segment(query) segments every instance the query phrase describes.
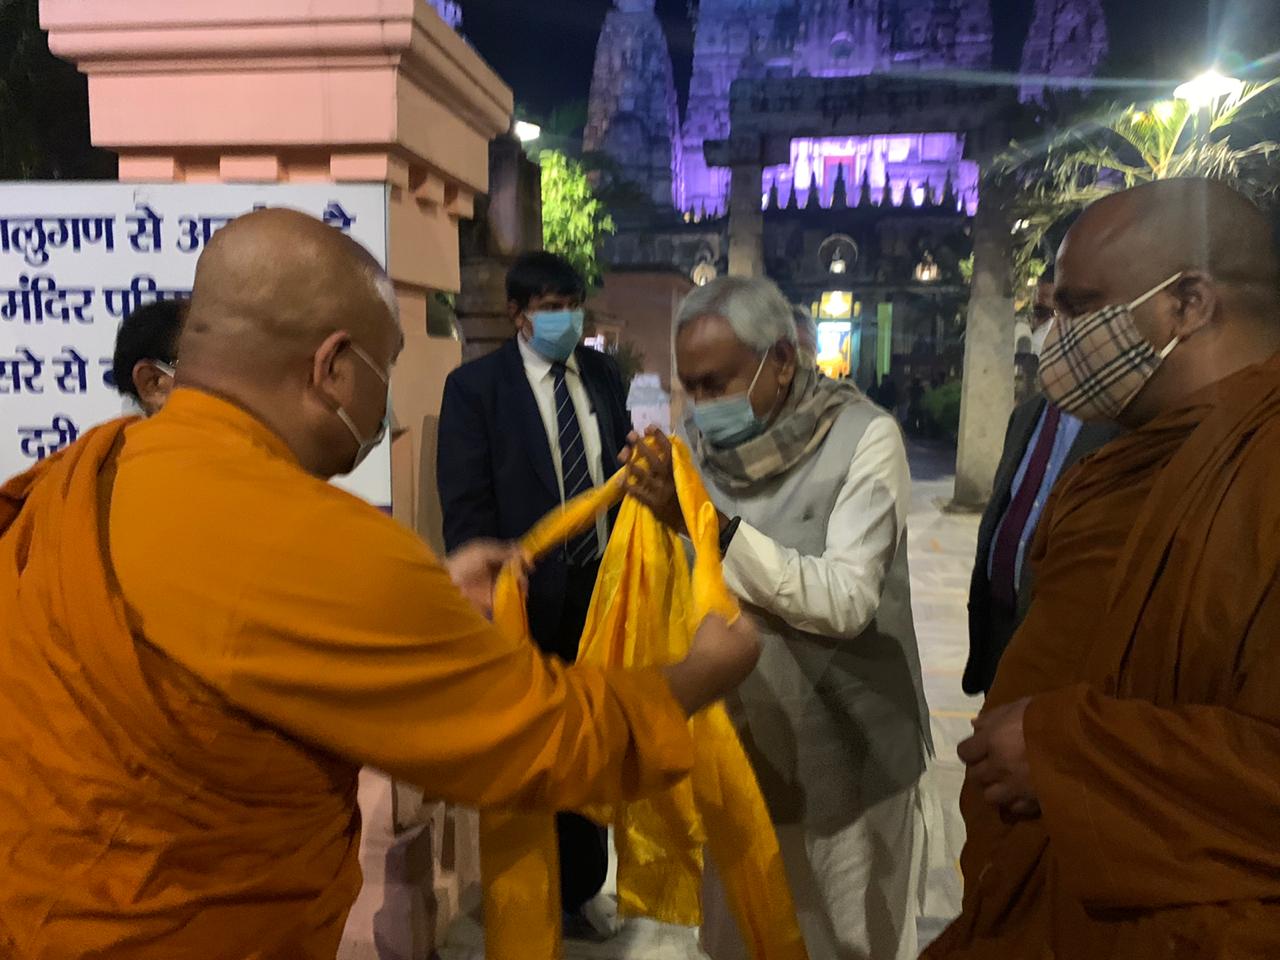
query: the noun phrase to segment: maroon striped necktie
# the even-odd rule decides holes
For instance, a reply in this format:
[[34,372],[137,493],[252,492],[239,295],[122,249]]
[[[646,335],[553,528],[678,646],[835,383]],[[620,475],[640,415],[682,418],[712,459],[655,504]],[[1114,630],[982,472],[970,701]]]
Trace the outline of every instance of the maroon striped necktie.
[[1043,482],[1052,453],[1061,416],[1060,410],[1051,404],[1046,407],[1045,417],[1023,479],[1005,515],[992,552],[991,595],[1010,610],[1016,608],[1016,586],[1017,558],[1020,541]]

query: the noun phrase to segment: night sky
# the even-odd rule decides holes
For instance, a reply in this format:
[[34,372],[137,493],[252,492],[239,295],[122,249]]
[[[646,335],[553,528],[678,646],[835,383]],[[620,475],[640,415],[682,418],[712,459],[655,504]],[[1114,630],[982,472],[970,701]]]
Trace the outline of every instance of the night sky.
[[[1105,0],[1113,50],[1105,71],[1114,77],[1185,78],[1215,59],[1233,68],[1280,49],[1280,3],[1275,0]],[[462,0],[465,32],[480,53],[514,89],[518,103],[541,115],[557,106],[587,99],[596,43],[610,0]],[[683,108],[691,65],[693,37],[687,14],[688,0],[658,0],[658,9],[667,31]],[[997,27],[997,61],[1006,68],[1015,67],[1032,9],[1032,0],[991,0]]]

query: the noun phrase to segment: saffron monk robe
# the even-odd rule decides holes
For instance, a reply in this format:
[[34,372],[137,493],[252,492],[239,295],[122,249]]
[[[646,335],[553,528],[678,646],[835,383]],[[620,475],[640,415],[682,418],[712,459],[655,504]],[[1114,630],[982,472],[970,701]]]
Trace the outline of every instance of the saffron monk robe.
[[0,930],[0,955],[6,958],[146,960],[332,960],[360,882],[356,772],[364,764],[423,787],[433,799],[551,811],[645,795],[685,777],[693,761],[686,717],[745,678],[759,654],[753,628],[710,619],[700,627],[689,659],[664,671],[611,671],[565,665],[501,636],[474,607],[490,603],[495,576],[514,548],[484,543],[441,565],[414,534],[324,481],[352,469],[382,435],[391,367],[403,344],[391,283],[369,255],[335,229],[293,211],[267,210],[238,219],[216,234],[201,258],[178,354],[177,387],[162,410],[148,420],[111,422],[0,490]]
[[1066,474],[1050,500],[1033,551],[1038,583],[1034,602],[999,667],[986,707],[959,753],[969,768],[961,801],[969,838],[962,859],[966,885],[962,916],[925,955],[933,960],[1245,960],[1280,957],[1280,845],[1276,841],[1276,812],[1280,807],[1280,534],[1280,269],[1268,222],[1247,199],[1220,183],[1172,179],[1121,192],[1091,206],[1069,232],[1058,255],[1057,319],[1042,356],[1041,374],[1048,401],[1086,420],[1115,420],[1132,430]]

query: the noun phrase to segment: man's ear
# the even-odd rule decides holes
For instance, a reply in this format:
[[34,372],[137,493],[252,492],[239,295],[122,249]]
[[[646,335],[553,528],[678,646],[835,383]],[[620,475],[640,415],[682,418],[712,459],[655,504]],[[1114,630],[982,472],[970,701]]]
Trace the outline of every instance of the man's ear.
[[782,388],[789,387],[795,378],[798,364],[798,346],[787,341],[783,340],[778,342],[773,348],[774,358],[778,368],[777,380]]
[[522,306],[511,299],[508,303],[508,313],[517,336],[523,334],[527,336],[531,334],[532,321],[528,317],[529,302]]
[[326,392],[328,396],[339,395],[346,392],[345,388],[349,388],[349,371],[336,363],[336,358],[352,339],[346,331],[335,331],[328,336],[317,348],[313,356],[312,380],[315,385],[327,388]]
[[1221,299],[1216,282],[1204,271],[1188,271],[1172,285],[1171,291],[1179,302],[1174,333],[1177,337],[1185,339],[1208,326],[1216,317],[1221,306]]

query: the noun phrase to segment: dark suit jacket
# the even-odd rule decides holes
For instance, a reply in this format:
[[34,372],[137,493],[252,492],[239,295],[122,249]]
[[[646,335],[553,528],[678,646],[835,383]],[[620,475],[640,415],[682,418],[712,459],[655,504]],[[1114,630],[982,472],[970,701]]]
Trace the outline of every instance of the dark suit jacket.
[[[1013,482],[1046,403],[1042,396],[1036,396],[1017,407],[1011,417],[991,499],[981,520],[975,565],[972,576],[969,606],[970,652],[962,683],[965,692],[971,694],[986,693],[992,685],[1001,656],[1026,615],[1032,599],[1034,582],[1030,563],[1023,563],[1018,590],[1018,610],[1009,612],[992,602],[988,572],[989,559],[998,525],[1011,504]],[[1085,422],[1063,466],[1063,472],[1119,435],[1123,430],[1115,424]]]
[[[445,546],[451,551],[476,538],[518,539],[546,514],[560,505],[560,495],[547,435],[514,338],[493,353],[461,366],[447,377],[439,424],[437,479],[442,508]],[[615,361],[598,351],[579,346],[576,356],[582,381],[593,406],[601,436],[604,477],[617,470],[616,454],[624,447],[631,425],[623,385]],[[550,649],[562,615],[566,585],[566,568],[562,551],[544,559],[531,576],[529,587],[530,625],[535,642]]]

